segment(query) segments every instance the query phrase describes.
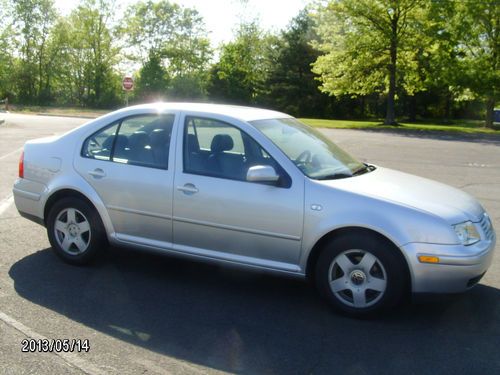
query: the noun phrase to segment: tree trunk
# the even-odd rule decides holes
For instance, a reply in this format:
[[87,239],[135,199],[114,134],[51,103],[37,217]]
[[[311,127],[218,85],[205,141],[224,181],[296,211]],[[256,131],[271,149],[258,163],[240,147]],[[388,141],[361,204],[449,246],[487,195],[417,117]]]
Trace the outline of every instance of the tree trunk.
[[389,88],[387,100],[387,106],[386,117],[384,123],[386,125],[396,125],[395,114],[395,105],[396,83],[397,49],[397,18],[392,18],[392,33],[390,49],[390,63],[388,68],[389,72]]
[[449,90],[447,90],[445,101],[445,113],[444,115],[445,119],[445,123],[451,123],[451,105],[452,99]]
[[416,106],[417,104],[416,97],[415,95],[411,95],[409,98],[409,102],[408,115],[409,122],[415,122],[416,120]]
[[36,95],[37,97],[38,104],[40,105],[44,104],[42,95],[43,91],[43,64],[44,48],[45,40],[43,40],[40,47],[39,51],[38,62],[38,91]]
[[488,97],[486,103],[486,110],[485,127],[489,128],[493,128],[494,116],[494,111],[495,101],[494,97]]

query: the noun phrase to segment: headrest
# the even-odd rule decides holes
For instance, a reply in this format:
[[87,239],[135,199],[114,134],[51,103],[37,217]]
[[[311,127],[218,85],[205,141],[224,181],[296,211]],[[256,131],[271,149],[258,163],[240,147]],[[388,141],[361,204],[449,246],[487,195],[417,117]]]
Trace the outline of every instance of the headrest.
[[103,146],[103,149],[111,150],[112,145],[115,138],[116,136],[116,140],[115,149],[122,149],[122,150],[126,148],[128,144],[128,138],[124,135],[117,135],[119,136],[113,135],[109,135],[103,143],[102,148]]
[[157,146],[162,146],[169,142],[169,138],[168,133],[163,129],[154,129],[150,134],[150,136],[151,144]]
[[111,150],[114,138],[115,138],[115,134],[108,136],[103,143],[102,146],[103,149]]
[[142,131],[135,131],[129,138],[129,143],[131,148],[143,148],[148,145],[149,145],[149,137],[146,132]]
[[126,135],[117,135],[116,141],[115,144],[115,150],[121,150],[125,149],[128,145],[129,141]]
[[211,146],[211,152],[213,153],[217,153],[230,150],[234,147],[234,143],[232,138],[230,135],[226,134],[218,134],[212,139]]

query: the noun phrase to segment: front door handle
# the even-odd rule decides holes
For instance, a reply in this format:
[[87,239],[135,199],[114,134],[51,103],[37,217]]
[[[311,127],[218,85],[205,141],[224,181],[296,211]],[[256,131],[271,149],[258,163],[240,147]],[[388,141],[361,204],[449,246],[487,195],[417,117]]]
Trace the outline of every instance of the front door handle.
[[196,186],[190,183],[188,183],[183,186],[177,186],[177,190],[184,192],[184,193],[189,195],[197,193],[199,191],[196,187]]
[[89,171],[88,174],[93,177],[96,178],[102,178],[106,176],[106,174],[102,169],[98,168],[97,168],[92,171]]

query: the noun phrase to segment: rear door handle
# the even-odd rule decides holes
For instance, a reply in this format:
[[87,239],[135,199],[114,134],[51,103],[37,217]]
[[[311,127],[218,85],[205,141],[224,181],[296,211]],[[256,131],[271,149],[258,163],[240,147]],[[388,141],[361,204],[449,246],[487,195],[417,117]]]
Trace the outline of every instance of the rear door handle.
[[184,192],[184,193],[189,195],[197,193],[199,191],[196,187],[196,186],[190,183],[188,183],[183,186],[177,186],[177,190]]
[[88,174],[93,177],[96,178],[102,178],[106,176],[106,174],[102,169],[98,168],[91,171],[89,171]]

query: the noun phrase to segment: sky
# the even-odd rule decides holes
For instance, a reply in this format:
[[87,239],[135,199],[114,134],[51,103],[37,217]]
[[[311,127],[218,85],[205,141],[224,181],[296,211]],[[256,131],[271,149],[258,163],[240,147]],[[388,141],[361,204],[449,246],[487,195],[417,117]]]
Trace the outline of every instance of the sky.
[[[192,8],[196,8],[203,18],[212,43],[212,47],[218,47],[220,43],[228,41],[232,39],[235,27],[241,19],[250,20],[254,18],[258,18],[262,27],[271,31],[276,31],[285,27],[293,17],[297,15],[299,11],[305,7],[312,0],[248,0],[244,1],[232,0],[169,0],[184,6]],[[79,0],[55,0],[56,7],[65,15],[70,13],[72,9],[78,6]],[[117,0],[116,3],[122,12],[129,4],[137,2],[137,0]],[[241,4],[246,2],[246,6]]]

